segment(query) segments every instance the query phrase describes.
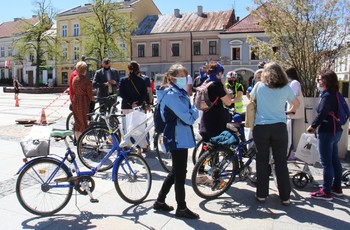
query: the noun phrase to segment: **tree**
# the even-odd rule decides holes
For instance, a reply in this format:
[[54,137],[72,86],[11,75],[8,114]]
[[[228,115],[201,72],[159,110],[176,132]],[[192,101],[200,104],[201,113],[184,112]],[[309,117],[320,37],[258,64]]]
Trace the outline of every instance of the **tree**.
[[[349,22],[349,2],[345,0],[253,0],[259,7],[251,12],[257,19],[260,26],[262,26],[266,34],[270,39],[269,44],[279,48],[281,51],[278,55],[285,55],[286,64],[294,66],[297,70],[302,86],[304,96],[315,96],[315,90],[316,86],[315,79],[320,69],[326,67],[330,68],[334,60],[345,45]],[[275,55],[265,59],[278,60]],[[263,53],[266,49],[266,43],[265,48],[263,47],[257,51]],[[254,43],[254,38],[249,40]],[[262,41],[259,46],[262,46]]]
[[31,60],[36,67],[36,85],[39,85],[40,66],[45,65],[49,57],[54,57],[56,48],[56,40],[54,35],[53,37],[49,30],[52,28],[53,22],[52,20],[56,12],[55,11],[51,4],[51,1],[41,0],[34,3],[37,7],[37,10],[34,10],[34,12],[38,18],[38,23],[32,25],[28,23],[23,30],[19,39],[15,40],[15,45],[18,51],[17,57],[24,57],[29,55],[35,58]]
[[131,32],[136,29],[136,26],[129,16],[121,11],[123,2],[119,2],[114,3],[110,0],[92,0],[92,17],[81,17],[83,37],[83,45],[85,49],[85,55],[87,56],[96,58],[101,61],[105,57],[124,59],[126,56],[126,50],[121,47],[122,44],[129,44],[125,47],[130,47],[130,40]]

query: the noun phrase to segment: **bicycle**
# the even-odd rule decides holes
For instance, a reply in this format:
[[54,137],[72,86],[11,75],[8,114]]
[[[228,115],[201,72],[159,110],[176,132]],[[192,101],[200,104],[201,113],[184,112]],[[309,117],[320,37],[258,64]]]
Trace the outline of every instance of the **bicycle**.
[[[230,123],[226,127],[233,135],[237,141],[227,146],[205,142],[203,155],[198,160],[196,163],[192,173],[192,187],[197,195],[205,199],[214,199],[226,192],[234,181],[237,175],[238,175],[241,180],[248,179],[253,183],[255,183],[254,177],[251,177],[251,169],[250,165],[255,157],[256,153],[256,148],[252,138],[246,141],[244,139],[239,133],[239,129]],[[243,161],[244,153],[244,147],[253,142],[247,153],[248,158],[246,162]]]
[[[118,118],[113,120],[116,128],[115,132],[118,133],[119,140],[122,139],[120,146],[124,148],[128,148],[132,151],[136,151],[138,145],[147,137],[150,132],[154,142],[150,141],[148,142],[153,144],[153,148],[156,152],[159,161],[162,167],[166,172],[170,172],[172,168],[172,164],[171,153],[165,149],[163,142],[163,133],[154,133],[154,127],[153,116],[148,116],[143,122],[139,124],[132,130],[126,133],[124,131],[126,128],[126,120],[124,114],[115,114],[115,117],[123,119],[120,123]],[[97,125],[89,128],[82,133],[77,143],[77,150],[79,158],[86,167],[91,169],[100,163],[111,147],[111,143],[108,139],[109,135],[109,130],[105,126]],[[128,146],[127,140],[135,134],[135,130],[146,127],[142,134],[133,139],[133,143]],[[113,163],[112,161],[98,170],[101,171],[105,171],[113,167]],[[143,110],[142,106],[135,108],[135,110]],[[120,124],[122,124],[122,128]]]
[[[99,106],[95,108],[92,112],[88,114],[89,118],[89,125],[92,126],[101,123],[99,113],[96,112],[99,111],[102,106],[106,105],[107,109],[106,113],[114,114],[118,111],[117,107],[119,103],[117,100],[117,94],[115,94],[107,97],[98,99],[97,102],[99,102]],[[73,112],[70,112],[66,119],[66,130],[72,130],[74,133],[74,126],[75,122],[73,114]],[[74,135],[69,138],[73,141],[74,139]]]
[[[57,140],[64,140],[67,149],[64,157],[53,155],[42,157],[37,157],[28,161],[21,167],[17,173],[19,175],[16,184],[16,192],[17,198],[24,209],[33,214],[43,216],[53,215],[63,209],[69,203],[74,188],[81,195],[89,195],[91,203],[96,203],[99,201],[93,198],[92,193],[95,187],[95,183],[92,177],[96,174],[101,166],[114,154],[117,156],[113,166],[112,177],[117,192],[122,199],[127,202],[133,204],[138,204],[144,201],[150,192],[152,181],[152,177],[150,169],[147,163],[143,158],[136,154],[132,154],[129,150],[124,150],[120,147],[115,133],[110,128],[113,146],[97,166],[88,171],[80,171],[76,160],[76,156],[70,147],[67,139],[73,132],[69,130],[63,131],[55,130],[50,135]],[[70,163],[73,169],[66,165]]]

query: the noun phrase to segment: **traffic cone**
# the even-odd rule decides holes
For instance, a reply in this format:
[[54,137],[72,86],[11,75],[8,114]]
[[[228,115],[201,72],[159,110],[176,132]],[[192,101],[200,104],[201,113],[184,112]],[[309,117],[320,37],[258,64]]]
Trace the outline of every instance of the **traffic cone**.
[[42,110],[40,122],[40,125],[47,125],[47,123],[45,111],[43,108]]
[[19,107],[19,103],[18,96],[16,96],[15,107]]

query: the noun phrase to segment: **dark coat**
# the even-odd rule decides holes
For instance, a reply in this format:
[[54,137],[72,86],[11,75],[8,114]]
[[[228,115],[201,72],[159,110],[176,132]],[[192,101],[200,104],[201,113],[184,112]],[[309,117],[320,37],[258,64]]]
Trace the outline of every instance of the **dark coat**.
[[[94,89],[95,87],[97,90],[97,98],[101,98],[109,96],[108,89],[108,88],[105,84],[108,80],[107,75],[107,71],[102,68],[98,70],[95,73],[92,84]],[[117,83],[112,86],[113,93],[111,94],[114,94],[118,92],[119,79],[119,75],[117,70],[112,68],[110,68],[111,74],[111,80],[115,80],[116,82]]]

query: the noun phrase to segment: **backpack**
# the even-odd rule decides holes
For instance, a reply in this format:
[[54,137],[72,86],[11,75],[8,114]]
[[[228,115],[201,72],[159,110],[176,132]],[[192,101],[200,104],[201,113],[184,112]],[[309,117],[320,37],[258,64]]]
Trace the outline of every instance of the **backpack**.
[[206,111],[208,110],[215,104],[219,97],[216,98],[214,102],[211,102],[209,98],[208,91],[209,86],[213,83],[215,83],[212,81],[210,82],[205,82],[200,86],[196,88],[196,93],[194,101],[195,107],[199,110]]
[[166,124],[162,119],[160,109],[160,104],[161,100],[163,99],[165,95],[163,97],[160,101],[158,101],[154,108],[153,118],[154,122],[155,133],[163,133],[163,132],[165,128]]
[[338,92],[337,91],[336,98],[337,96],[338,106],[338,117],[335,116],[334,112],[330,112],[329,114],[341,125],[345,125],[348,120],[350,116],[350,111],[348,106],[347,103],[342,95]]

